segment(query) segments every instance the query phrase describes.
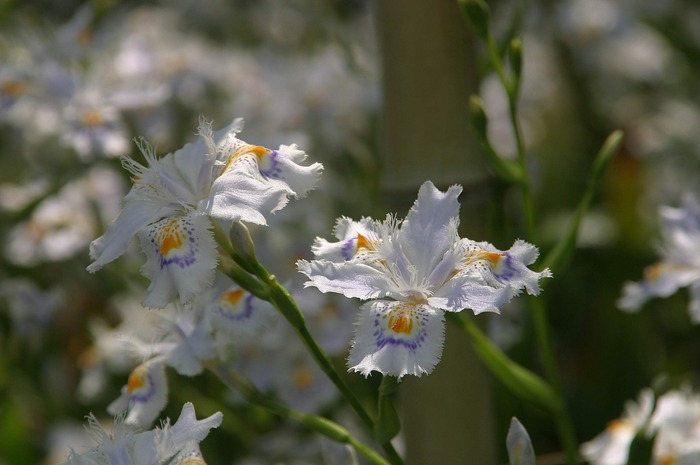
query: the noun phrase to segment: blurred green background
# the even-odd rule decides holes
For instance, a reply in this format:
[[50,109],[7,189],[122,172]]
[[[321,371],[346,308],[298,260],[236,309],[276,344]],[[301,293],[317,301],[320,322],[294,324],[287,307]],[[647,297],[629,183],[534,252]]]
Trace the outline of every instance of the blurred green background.
[[[91,327],[97,319],[113,327],[120,319],[109,300],[134,284],[122,275],[138,275],[138,263],[126,262],[93,276],[86,273],[88,244],[114,215],[128,180],[117,155],[135,153],[134,137],[145,136],[163,155],[192,140],[200,114],[222,127],[237,116],[246,118],[245,139],[263,145],[296,142],[325,167],[324,181],[304,211],[305,230],[281,229],[287,239],[260,239],[272,259],[266,265],[277,274],[293,276],[293,258],[306,255],[314,236],[328,237],[336,215],[382,217],[388,210],[404,214],[423,179],[464,184],[463,227],[468,237],[506,248],[524,233],[519,193],[490,175],[469,129],[468,94],[479,93],[485,103],[492,143],[503,153],[514,152],[504,98],[480,43],[474,40],[455,3],[440,0],[433,17],[412,0],[399,10],[387,0],[200,1],[118,2],[87,2],[0,2],[0,293],[0,464],[62,463],[73,441],[79,441],[83,416],[91,411],[104,417],[106,405],[117,396],[126,374],[107,372],[104,390],[87,400],[76,392],[91,358]],[[697,76],[700,66],[700,6],[691,1],[544,0],[516,2],[491,1],[494,29],[502,47],[513,37],[522,37],[525,51],[521,112],[537,212],[538,247],[547,252],[563,232],[584,189],[592,160],[606,136],[618,127],[626,132],[624,147],[610,167],[581,231],[577,253],[566,272],[555,276],[543,295],[549,309],[554,347],[566,397],[581,442],[598,434],[644,386],[675,386],[697,382],[700,333],[689,321],[686,292],[653,301],[633,315],[615,308],[624,281],[641,279],[644,267],[656,261],[657,212],[660,205],[677,205],[684,194],[698,191],[700,112]],[[231,400],[215,379],[205,376],[188,379],[170,373],[170,403],[163,416],[176,416],[183,401],[193,401],[201,417],[222,409],[225,423],[201,445],[208,463],[320,463],[318,440],[266,413]],[[517,416],[528,430],[538,454],[556,454],[561,449],[549,416],[522,403],[482,372],[490,391],[497,462],[506,463],[504,440],[511,416]],[[541,372],[530,316],[516,301],[499,316],[484,316],[482,322],[515,361]],[[67,208],[41,206],[82,181],[82,190]],[[372,403],[374,383],[349,374],[348,381]],[[294,228],[294,212],[284,213],[279,228]],[[439,57],[443,65],[426,65],[425,58]],[[338,405],[329,405],[323,413],[338,415]],[[308,440],[310,453],[295,458]],[[281,260],[276,247],[287,247]]]

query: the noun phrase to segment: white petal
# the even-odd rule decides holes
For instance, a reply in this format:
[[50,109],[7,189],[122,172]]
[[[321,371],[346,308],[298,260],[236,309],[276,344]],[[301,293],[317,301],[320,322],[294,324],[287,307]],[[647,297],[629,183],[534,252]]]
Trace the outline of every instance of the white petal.
[[362,306],[356,330],[356,336],[348,360],[349,368],[366,376],[375,371],[400,378],[408,374],[418,376],[431,373],[441,356],[444,337],[444,312],[433,309],[426,305],[415,305],[394,301],[371,301]]
[[317,236],[311,249],[317,259],[322,259],[337,262],[347,261],[355,258],[364,241],[371,240],[377,236],[377,223],[373,220],[369,218],[364,218],[358,222],[346,217],[341,217],[337,219],[334,229],[334,235],[340,241],[334,242],[330,242]]
[[498,313],[501,306],[510,301],[516,292],[512,287],[507,286],[500,288],[493,288],[482,283],[467,275],[459,274],[451,279],[444,285],[432,296],[428,298],[429,304],[441,309],[448,311],[459,311],[465,308],[471,309],[476,314],[486,311],[494,312]]
[[106,264],[116,259],[124,253],[130,241],[136,233],[147,225],[171,213],[174,208],[167,206],[157,205],[152,202],[128,201],[119,215],[108,227],[104,235],[93,241],[90,246],[90,256],[95,261],[86,268],[89,272],[94,273],[100,269]]
[[475,242],[467,240],[462,242],[466,250],[464,271],[471,273],[475,273],[481,276],[487,284],[493,287],[500,287],[508,285],[516,291],[526,289],[529,294],[536,295],[541,291],[539,279],[553,276],[548,268],[540,272],[531,271],[526,265],[532,263],[537,257],[538,253],[536,248],[530,244],[520,240],[516,241],[508,251],[502,251],[487,242]]
[[638,309],[647,301],[653,297],[667,297],[676,292],[679,288],[684,287],[700,279],[700,268],[698,270],[681,265],[660,262],[645,269],[645,279],[638,283],[628,282],[623,285],[622,296],[617,303],[618,307],[624,310],[633,311]]
[[304,286],[314,286],[322,292],[333,292],[342,294],[350,298],[368,299],[386,296],[391,288],[386,275],[376,269],[364,264],[351,262],[335,263],[323,260],[315,260],[310,262],[305,260],[299,260],[297,264],[298,270],[310,279]]
[[209,197],[201,202],[198,209],[216,218],[236,221],[238,220],[258,224],[268,224],[265,215],[283,208],[287,204],[288,196],[294,193],[282,181],[265,179],[259,172],[256,157],[252,156],[242,156],[227,170],[215,180],[210,190]]
[[[124,423],[140,427],[145,427],[149,425],[156,419],[167,403],[168,388],[164,365],[161,359],[152,359],[136,367],[129,376],[128,382],[123,391],[128,397],[128,413]],[[107,408],[112,413],[118,412],[121,406],[120,398]]]
[[278,150],[273,150],[261,157],[259,161],[259,168],[261,173],[267,178],[283,181],[291,190],[296,197],[304,197],[308,192],[316,187],[319,177],[323,170],[323,166],[319,163],[314,163],[308,166],[303,166],[297,163],[303,162],[306,158],[306,153],[298,149],[293,143],[291,146],[282,145]]
[[193,403],[188,402],[183,405],[178,421],[169,428],[167,438],[168,442],[171,447],[177,447],[192,442],[201,442],[208,434],[211,429],[219,426],[223,419],[222,413],[218,412],[202,420],[197,420],[195,414]]
[[148,307],[162,308],[169,303],[179,294],[181,303],[187,302],[213,282],[217,263],[217,253],[209,218],[195,213],[166,218],[151,225],[139,235],[142,247],[147,259],[142,268],[143,274],[151,280],[147,296],[143,303]]
[[462,190],[461,186],[452,186],[444,193],[439,190],[428,180],[420,188],[417,199],[402,224],[400,232],[400,238],[402,249],[413,265],[417,267],[419,276],[427,276],[441,258],[446,250],[454,245],[458,239],[457,232],[457,227],[459,223],[459,204],[457,199]]
[[176,370],[180,374],[186,376],[194,376],[199,374],[204,370],[202,362],[212,359],[216,357],[216,349],[212,337],[210,328],[208,322],[203,322],[196,326],[194,330],[175,345],[165,356],[165,362]]

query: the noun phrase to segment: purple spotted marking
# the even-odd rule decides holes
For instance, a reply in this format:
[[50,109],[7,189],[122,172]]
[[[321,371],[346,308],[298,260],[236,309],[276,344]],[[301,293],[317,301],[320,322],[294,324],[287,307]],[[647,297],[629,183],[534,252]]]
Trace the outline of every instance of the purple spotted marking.
[[493,273],[497,278],[502,281],[508,281],[512,278],[517,274],[517,270],[513,266],[513,261],[512,257],[509,253],[505,252],[505,257],[504,270],[500,273]]
[[357,241],[357,237],[346,240],[340,248],[341,256],[347,261],[352,259],[355,254],[356,245],[355,245]]
[[265,176],[269,178],[278,179],[282,179],[282,167],[281,163],[279,159],[279,152],[273,149],[269,155],[269,161],[270,165],[268,169],[261,169],[260,172]]

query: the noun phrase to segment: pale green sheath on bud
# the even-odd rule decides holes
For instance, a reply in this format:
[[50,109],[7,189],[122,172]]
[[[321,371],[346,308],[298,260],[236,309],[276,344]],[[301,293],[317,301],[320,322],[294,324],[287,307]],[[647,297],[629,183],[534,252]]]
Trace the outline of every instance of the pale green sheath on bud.
[[508,55],[512,73],[511,91],[515,97],[519,91],[522,73],[522,65],[523,43],[521,39],[517,38],[511,41],[508,48]]
[[512,417],[506,441],[510,465],[535,465],[535,453],[529,435],[524,427],[517,418]]
[[233,247],[233,257],[237,264],[250,273],[256,274],[260,265],[256,257],[255,246],[250,235],[248,228],[241,221],[237,221],[232,224],[229,236]]

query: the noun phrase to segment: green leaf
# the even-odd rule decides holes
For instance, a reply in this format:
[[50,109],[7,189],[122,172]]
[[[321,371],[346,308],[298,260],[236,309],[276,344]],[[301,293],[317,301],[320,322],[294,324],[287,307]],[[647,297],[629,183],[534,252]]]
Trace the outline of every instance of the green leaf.
[[610,162],[617,153],[624,138],[624,133],[620,130],[616,130],[608,136],[594,161],[589,177],[587,187],[577,207],[576,213],[574,218],[568,229],[555,246],[546,256],[544,262],[544,266],[552,269],[555,273],[561,271],[569,262],[572,256],[576,246],[576,241],[581,223],[600,184],[602,177]]
[[517,397],[531,404],[551,412],[559,412],[564,408],[554,390],[539,376],[514,362],[486,337],[480,329],[465,315],[448,313],[447,317],[457,321],[469,333],[471,342],[477,355],[496,378]]

